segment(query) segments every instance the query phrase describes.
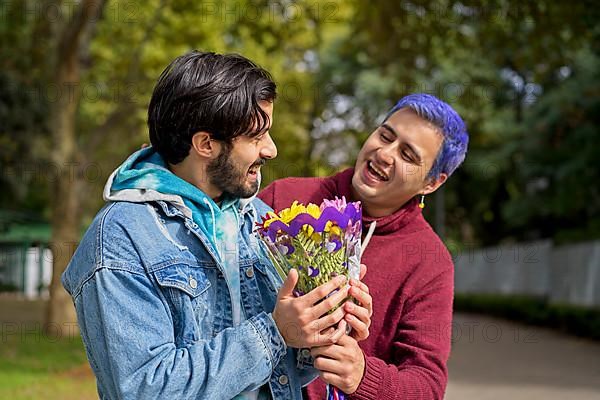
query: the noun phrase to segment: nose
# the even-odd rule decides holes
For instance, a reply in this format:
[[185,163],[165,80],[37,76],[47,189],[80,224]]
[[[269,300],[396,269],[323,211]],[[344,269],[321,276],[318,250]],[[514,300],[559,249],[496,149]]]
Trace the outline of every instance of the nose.
[[263,139],[260,154],[261,157],[265,159],[272,159],[276,157],[277,155],[277,148],[272,138],[269,133],[266,133]]
[[383,146],[378,149],[377,155],[379,160],[384,163],[388,165],[394,164],[393,163],[394,158],[393,155],[394,150],[393,146]]

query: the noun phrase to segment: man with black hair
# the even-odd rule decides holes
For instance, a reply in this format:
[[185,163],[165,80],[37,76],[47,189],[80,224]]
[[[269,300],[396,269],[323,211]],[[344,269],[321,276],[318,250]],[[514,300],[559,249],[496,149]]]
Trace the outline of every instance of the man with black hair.
[[61,280],[73,298],[88,358],[96,376],[100,399],[301,399],[301,387],[316,377],[316,370],[298,368],[295,349],[334,343],[344,332],[344,323],[334,327],[344,316],[343,306],[330,314],[326,313],[346,298],[349,288],[342,286],[344,279],[334,280],[297,299],[291,293],[299,276],[293,271],[282,284],[251,229],[270,208],[253,196],[258,190],[261,165],[278,154],[269,132],[277,88],[267,72],[242,56],[192,52],[175,59],[160,76],[149,105],[148,122],[152,146],[135,152],[110,176],[103,194],[108,203],[97,215],[82,240]]

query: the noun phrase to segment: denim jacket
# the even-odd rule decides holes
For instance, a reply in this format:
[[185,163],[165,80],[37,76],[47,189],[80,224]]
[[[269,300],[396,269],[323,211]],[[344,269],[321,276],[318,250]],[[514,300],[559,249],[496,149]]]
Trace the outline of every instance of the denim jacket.
[[206,236],[191,219],[170,201],[148,199],[134,202],[111,201],[97,214],[62,277],[62,283],[73,298],[88,359],[97,378],[100,399],[231,399],[241,392],[255,390],[267,383],[273,399],[301,399],[301,388],[317,376],[316,369],[297,367],[295,350],[287,347],[272,317],[277,291],[281,281],[252,231],[254,225],[270,208],[258,199],[240,205],[239,273],[244,321],[234,327],[232,321],[232,305],[227,282]]

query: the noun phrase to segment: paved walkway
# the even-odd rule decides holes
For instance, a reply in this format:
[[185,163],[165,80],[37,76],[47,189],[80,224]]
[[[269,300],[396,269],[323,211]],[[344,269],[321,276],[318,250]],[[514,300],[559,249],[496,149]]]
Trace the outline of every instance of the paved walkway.
[[[600,400],[600,343],[561,334],[551,330],[523,325],[479,315],[456,314],[454,319],[453,330],[453,348],[449,363],[449,382],[445,400]],[[0,297],[0,322],[40,321],[43,315],[44,302],[26,302]]]
[[527,326],[479,315],[456,314],[453,325],[453,348],[449,363],[449,382],[445,400],[600,400],[600,343],[565,335],[546,329]]

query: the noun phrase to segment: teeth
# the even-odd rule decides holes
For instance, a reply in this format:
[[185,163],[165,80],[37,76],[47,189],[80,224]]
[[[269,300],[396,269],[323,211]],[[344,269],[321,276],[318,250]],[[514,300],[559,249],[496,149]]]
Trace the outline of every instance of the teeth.
[[369,161],[369,166],[382,180],[386,180],[388,179],[387,176],[384,171],[383,171],[375,166],[372,162]]

